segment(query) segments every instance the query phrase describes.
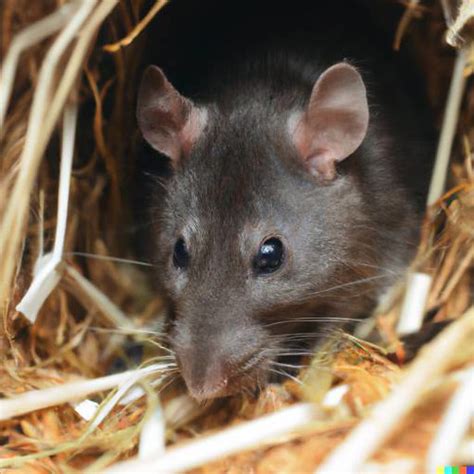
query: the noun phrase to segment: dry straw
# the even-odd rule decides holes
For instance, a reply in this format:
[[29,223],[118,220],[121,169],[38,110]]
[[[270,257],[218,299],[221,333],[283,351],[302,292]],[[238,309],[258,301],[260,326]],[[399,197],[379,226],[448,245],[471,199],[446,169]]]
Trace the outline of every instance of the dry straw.
[[[465,0],[459,9],[442,0],[447,26],[439,21],[439,6],[428,7],[421,1],[408,1],[394,41],[397,49],[411,28],[415,52],[426,72],[429,96],[439,99],[442,76],[451,82],[419,253],[412,265],[405,300],[399,288],[390,302],[377,310],[360,334],[378,328],[380,347],[341,333],[316,355],[298,377],[265,389],[256,401],[241,397],[224,403],[199,406],[182,392],[174,358],[156,324],[164,318],[163,301],[152,294],[139,267],[148,263],[135,261],[126,240],[117,238],[118,222],[126,222],[120,188],[133,145],[124,139],[130,127],[128,86],[137,70],[142,36],[166,2],[102,0],[41,1],[4,0],[1,7],[0,160],[0,305],[2,320],[0,335],[0,383],[4,397],[0,402],[0,466],[31,472],[129,472],[137,469],[174,471],[199,468],[204,472],[226,472],[231,464],[243,471],[286,472],[418,472],[442,464],[473,463],[472,399],[474,312],[472,297],[474,244],[473,92],[466,78],[474,69],[474,51],[468,31],[473,17],[472,2]],[[406,352],[396,334],[417,330],[429,316],[434,322],[456,320],[425,347],[410,365],[405,362]],[[141,369],[106,375],[113,361],[127,359],[124,348],[127,341],[144,348]],[[449,44],[459,47],[454,70],[444,42],[445,33]],[[449,191],[444,192],[449,163]]]

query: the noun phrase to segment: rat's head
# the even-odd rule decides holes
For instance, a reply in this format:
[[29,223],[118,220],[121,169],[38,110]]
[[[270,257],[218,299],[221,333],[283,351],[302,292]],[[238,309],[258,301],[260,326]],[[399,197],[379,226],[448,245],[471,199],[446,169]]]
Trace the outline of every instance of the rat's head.
[[146,71],[140,90],[138,105],[138,120],[142,133],[151,146],[169,159],[173,171],[164,184],[165,191],[157,195],[153,219],[158,223],[153,238],[160,278],[173,303],[174,317],[170,337],[191,395],[201,399],[225,395],[258,385],[279,368],[274,363],[291,337],[286,337],[304,316],[314,315],[315,305],[324,306],[324,289],[352,279],[350,266],[343,266],[351,256],[357,225],[364,219],[359,193],[350,174],[340,175],[335,168],[359,147],[367,132],[369,114],[365,88],[359,73],[348,64],[340,63],[326,69],[309,91],[303,87],[290,93],[261,89],[243,96],[197,105],[180,95],[157,67],[151,67]]

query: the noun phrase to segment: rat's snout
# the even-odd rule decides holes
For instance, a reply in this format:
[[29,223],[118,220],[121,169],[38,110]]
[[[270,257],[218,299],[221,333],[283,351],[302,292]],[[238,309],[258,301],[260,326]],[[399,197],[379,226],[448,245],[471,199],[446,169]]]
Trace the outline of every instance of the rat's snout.
[[174,339],[174,347],[184,380],[191,395],[198,400],[202,400],[230,395],[239,391],[245,386],[255,385],[256,379],[248,375],[260,366],[262,358],[262,351],[255,336],[241,332],[229,331],[224,334],[218,335],[210,331],[197,337],[192,337],[185,344],[181,344],[179,334]]
[[193,355],[192,349],[188,354],[185,353],[179,358],[182,374],[191,395],[196,399],[201,400],[218,397],[227,394],[229,382],[231,377],[232,370],[222,354],[209,354],[209,357],[197,357]]

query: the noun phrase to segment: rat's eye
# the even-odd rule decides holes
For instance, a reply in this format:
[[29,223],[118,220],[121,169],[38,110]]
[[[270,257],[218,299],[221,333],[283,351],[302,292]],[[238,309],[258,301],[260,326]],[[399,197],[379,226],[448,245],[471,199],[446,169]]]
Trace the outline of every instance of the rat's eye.
[[280,267],[283,261],[284,251],[283,244],[280,239],[274,237],[267,240],[262,243],[257,254],[254,259],[253,264],[255,270],[257,274],[265,274],[272,273]]
[[183,269],[187,268],[189,261],[189,254],[187,249],[186,244],[183,238],[179,238],[176,242],[174,249],[173,258],[173,263],[176,268]]

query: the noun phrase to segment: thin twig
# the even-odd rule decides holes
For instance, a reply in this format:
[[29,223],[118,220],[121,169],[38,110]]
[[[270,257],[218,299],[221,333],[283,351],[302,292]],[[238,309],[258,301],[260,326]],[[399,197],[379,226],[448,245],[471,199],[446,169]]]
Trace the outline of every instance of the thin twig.
[[409,0],[409,2],[406,6],[405,10],[399,23],[397,29],[395,33],[395,38],[394,40],[393,47],[397,52],[400,48],[401,43],[405,32],[411,21],[415,15],[419,7],[419,0]]
[[106,45],[102,48],[106,51],[111,53],[117,51],[123,47],[128,45],[132,43],[135,38],[143,31],[150,22],[163,7],[167,4],[169,0],[158,0],[142,20],[138,23],[128,35],[119,41],[115,43]]

